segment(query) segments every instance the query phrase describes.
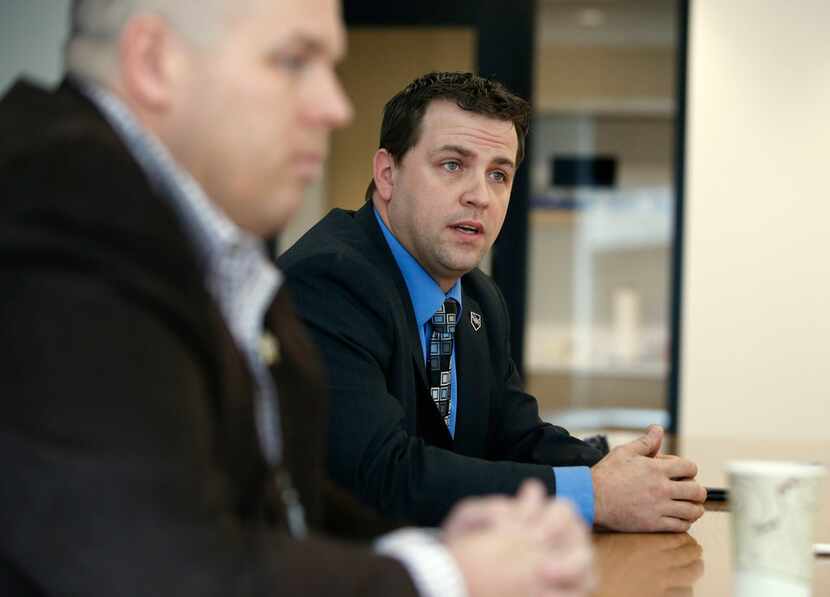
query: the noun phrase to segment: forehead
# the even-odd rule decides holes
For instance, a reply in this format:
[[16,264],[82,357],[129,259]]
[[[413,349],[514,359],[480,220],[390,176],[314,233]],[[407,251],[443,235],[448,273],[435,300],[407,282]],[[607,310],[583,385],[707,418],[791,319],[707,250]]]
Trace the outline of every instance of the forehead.
[[255,44],[282,44],[294,42],[307,45],[311,45],[334,58],[341,58],[345,50],[345,34],[341,18],[339,1],[335,0],[245,0],[239,2],[239,8],[233,12],[228,25],[229,37],[235,41],[243,40]]
[[512,160],[518,152],[518,137],[514,124],[508,120],[503,120],[461,109],[453,102],[445,100],[435,100],[428,105],[423,118],[418,145],[423,145],[428,150],[435,147],[447,144],[461,145],[473,150],[507,153]]

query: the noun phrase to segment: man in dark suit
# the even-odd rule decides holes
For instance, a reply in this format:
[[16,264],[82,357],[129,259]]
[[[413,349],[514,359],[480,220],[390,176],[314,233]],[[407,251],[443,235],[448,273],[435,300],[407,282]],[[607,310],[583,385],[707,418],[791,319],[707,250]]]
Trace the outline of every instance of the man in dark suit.
[[351,110],[334,74],[334,64],[343,52],[343,30],[333,0],[76,0],[66,62],[72,77],[53,93],[19,82],[0,103],[0,500],[0,595],[417,595],[584,594],[589,584],[590,547],[585,532],[567,507],[547,505],[540,486],[527,485],[518,499],[498,498],[469,502],[453,513],[439,536],[412,528],[383,536],[371,548],[324,539],[322,533],[369,538],[388,527],[324,479],[325,411],[316,354],[295,317],[279,271],[265,257],[261,238],[279,231],[298,203],[304,186],[318,174],[331,129],[347,122]]
[[504,300],[496,285],[476,267],[498,235],[506,213],[514,172],[521,162],[529,112],[528,104],[497,83],[466,73],[431,73],[414,81],[386,104],[366,205],[354,213],[335,209],[278,260],[298,300],[299,311],[322,351],[330,378],[329,468],[333,478],[385,514],[431,524],[441,519],[458,499],[472,495],[514,492],[524,478],[543,480],[550,493],[573,498],[587,521],[609,529],[644,531],[685,531],[701,514],[706,491],[693,480],[697,467],[685,459],[658,456],[663,431],[655,426],[638,440],[618,448],[605,457],[561,428],[540,421],[535,398],[525,393],[509,352],[509,323]]

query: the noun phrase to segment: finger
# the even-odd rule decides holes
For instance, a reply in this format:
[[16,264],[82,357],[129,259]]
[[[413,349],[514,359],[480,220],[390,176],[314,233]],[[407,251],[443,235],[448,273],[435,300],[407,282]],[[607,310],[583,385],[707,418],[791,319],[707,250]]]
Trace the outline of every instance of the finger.
[[579,587],[563,589],[556,587],[542,589],[540,593],[534,593],[533,597],[586,597],[592,594],[593,587],[590,585],[579,586]]
[[704,561],[699,557],[681,566],[671,568],[671,582],[674,587],[690,587],[704,574]]
[[657,425],[650,425],[647,431],[648,435],[656,437],[655,445],[650,453],[646,454],[648,456],[655,457],[659,454],[665,434],[664,430],[661,426]]
[[538,597],[584,597],[590,593],[589,589],[582,589],[582,588],[564,591],[557,588],[553,588],[549,589],[544,589],[540,594],[539,592]]
[[563,590],[589,586],[593,579],[593,553],[589,545],[585,545],[578,548],[572,549],[565,553],[560,553],[547,559],[541,566],[540,573],[547,587],[554,587]]
[[656,530],[662,532],[685,533],[691,528],[691,522],[677,518],[666,516],[662,516],[658,521]]
[[526,479],[520,486],[516,496],[518,500],[531,499],[537,500],[547,494],[546,493],[546,489],[542,482],[536,479]]
[[660,543],[656,543],[659,547],[661,553],[671,554],[670,557],[674,558],[676,553],[680,553],[689,546],[696,547],[700,546],[694,538],[687,534],[661,534],[663,535],[652,535]]
[[492,524],[496,521],[507,519],[513,515],[513,510],[509,504],[508,499],[502,496],[490,496],[485,498],[469,498],[462,501],[453,509],[443,525],[443,530],[450,532],[463,532],[483,528]]
[[645,456],[653,456],[658,453],[661,445],[664,433],[662,427],[655,425],[651,425],[645,434],[627,444],[620,447],[626,451]]
[[704,509],[702,505],[687,501],[671,500],[661,509],[663,515],[693,522],[699,519],[704,514]]
[[686,538],[690,539],[674,549],[665,551],[667,557],[669,557],[673,567],[682,567],[702,558],[703,552],[703,548],[687,533],[673,534],[667,536]]
[[554,548],[558,551],[565,551],[589,545],[590,541],[587,527],[577,513],[573,505],[569,500],[557,499],[548,505],[537,523],[537,531],[542,542]]
[[692,481],[674,481],[671,486],[671,495],[674,500],[684,500],[699,503],[705,502],[706,498],[706,491],[704,487],[696,482]]
[[543,513],[547,501],[547,495],[545,487],[540,481],[533,479],[529,479],[522,484],[517,494],[516,503],[516,516],[518,521],[527,521],[535,519]]
[[542,566],[541,574],[549,584],[564,588],[582,584],[589,578],[589,574],[594,566],[594,559],[593,552],[587,545],[578,549],[572,549],[564,553],[549,557]]
[[675,459],[657,459],[656,461],[663,471],[668,477],[673,479],[680,478],[685,478],[692,479],[698,474],[698,466],[693,462],[684,458],[677,458]]
[[670,587],[665,590],[661,597],[693,597],[694,591],[692,587],[686,586],[688,587]]

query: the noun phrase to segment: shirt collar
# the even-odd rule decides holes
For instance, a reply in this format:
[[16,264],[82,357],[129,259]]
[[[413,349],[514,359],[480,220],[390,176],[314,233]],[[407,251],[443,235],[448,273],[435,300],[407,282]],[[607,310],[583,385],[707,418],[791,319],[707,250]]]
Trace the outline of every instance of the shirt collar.
[[81,90],[100,110],[119,135],[160,194],[171,202],[176,211],[184,218],[187,231],[193,238],[204,260],[210,261],[215,253],[230,250],[236,251],[241,246],[259,245],[259,240],[240,228],[219,208],[209,199],[199,184],[185,169],[181,167],[159,139],[140,124],[128,108],[119,98],[100,86],[89,81],[78,81]]
[[414,310],[417,323],[420,327],[428,322],[443,303],[446,298],[454,298],[459,304],[459,313],[462,305],[460,280],[459,278],[446,294],[415,258],[411,255],[386,226],[376,209],[373,209],[374,214],[406,284]]
[[220,306],[231,330],[241,343],[250,343],[257,333],[265,311],[282,283],[282,274],[265,255],[261,240],[238,227],[216,204],[211,201],[197,181],[179,165],[161,141],[141,124],[122,101],[104,88],[89,81],[76,81],[81,90],[100,111],[122,140],[148,177],[151,184],[179,215],[186,232],[196,247],[198,257],[205,269],[207,287]]

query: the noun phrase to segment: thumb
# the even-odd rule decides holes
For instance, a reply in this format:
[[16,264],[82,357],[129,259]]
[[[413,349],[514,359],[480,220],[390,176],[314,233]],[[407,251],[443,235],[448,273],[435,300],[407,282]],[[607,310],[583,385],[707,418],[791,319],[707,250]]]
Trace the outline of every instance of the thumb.
[[650,425],[646,433],[637,439],[632,441],[629,445],[634,453],[645,456],[653,457],[659,452],[662,442],[664,434],[663,428],[658,425]]

